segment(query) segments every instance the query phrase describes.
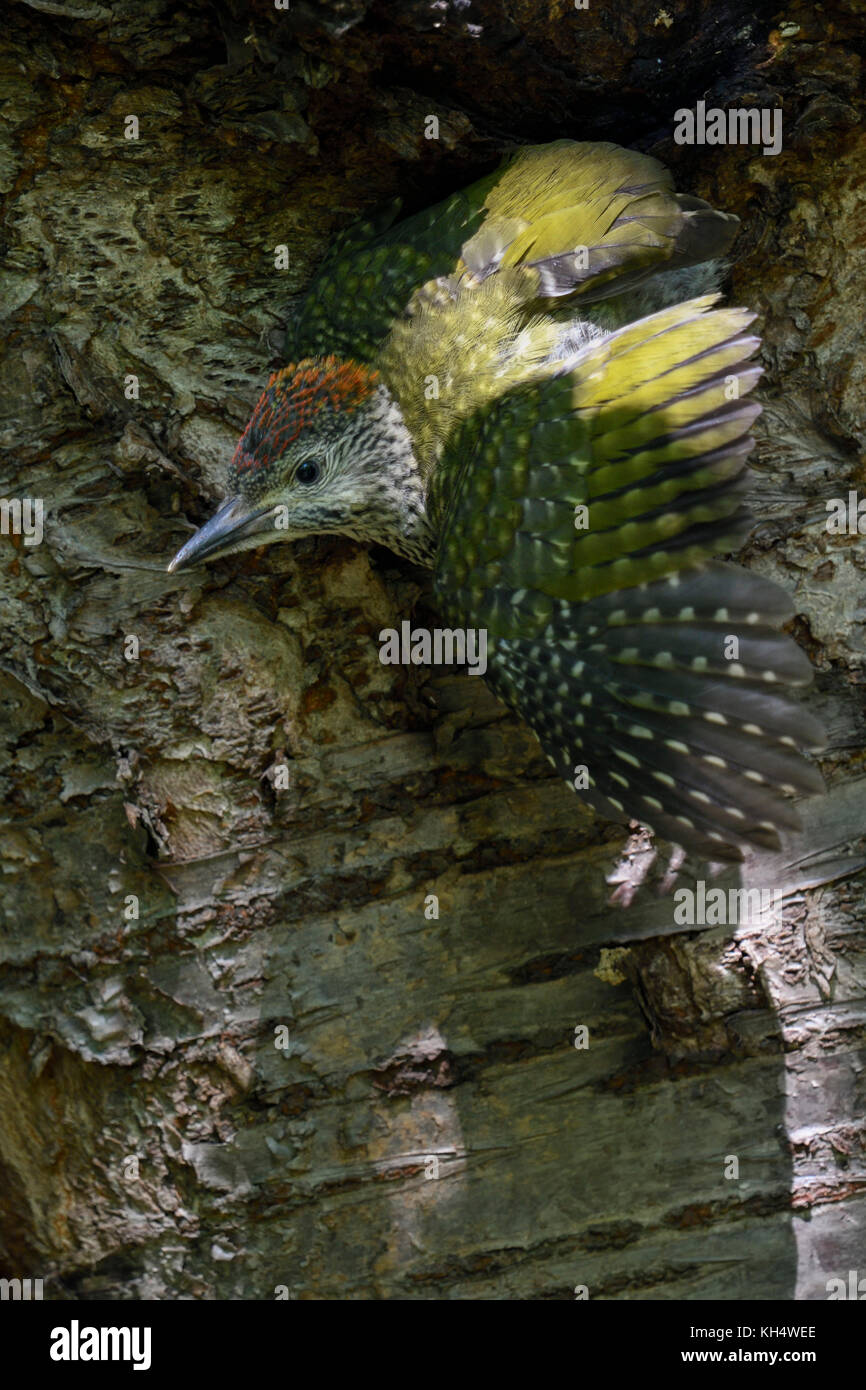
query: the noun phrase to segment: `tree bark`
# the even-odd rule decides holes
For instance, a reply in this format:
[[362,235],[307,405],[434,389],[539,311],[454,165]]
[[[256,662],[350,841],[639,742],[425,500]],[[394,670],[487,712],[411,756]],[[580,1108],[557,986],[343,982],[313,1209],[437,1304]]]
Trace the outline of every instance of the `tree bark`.
[[[827,502],[863,485],[864,377],[862,15],[855,0],[821,11],[740,3],[512,4],[240,3],[179,7],[161,0],[28,0],[6,16],[2,48],[5,352],[0,372],[5,498],[44,499],[44,542],[2,535],[2,973],[0,977],[0,1274],[44,1279],[45,1298],[565,1298],[818,1299],[866,1259],[863,608],[864,539],[827,530]],[[718,878],[648,836],[599,821],[554,777],[531,734],[473,677],[379,664],[377,633],[430,604],[425,575],[389,554],[326,538],[230,558],[195,574],[166,575],[165,561],[213,508],[235,440],[281,349],[284,326],[335,232],[400,193],[411,211],[488,171],[513,144],[565,137],[630,143],[662,157],[685,188],[740,216],[729,298],[759,310],[766,372],[753,487],[758,527],[741,558],[795,593],[797,635],[817,669],[809,704],[828,724],[827,795],[805,804],[803,837]],[[783,151],[674,143],[675,112],[702,100],[709,106],[783,109]],[[764,925],[679,923],[673,891],[704,882],[780,894]]]

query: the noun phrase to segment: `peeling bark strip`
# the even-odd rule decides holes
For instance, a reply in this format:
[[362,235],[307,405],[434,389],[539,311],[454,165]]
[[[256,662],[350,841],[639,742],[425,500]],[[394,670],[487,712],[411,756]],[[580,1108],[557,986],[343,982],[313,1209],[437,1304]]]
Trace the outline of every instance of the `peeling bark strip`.
[[[45,501],[41,544],[11,524],[1,535],[3,964],[0,979],[0,1276],[43,1281],[44,1298],[575,1298],[829,1298],[866,1275],[864,847],[862,533],[828,523],[828,500],[864,493],[857,462],[866,416],[862,370],[862,17],[843,2],[826,18],[797,0],[776,28],[773,7],[636,6],[374,5],[369,0],[166,8],[153,0],[34,4],[4,14],[0,91],[4,106],[0,498]],[[761,522],[743,558],[796,595],[795,633],[819,672],[810,704],[829,726],[828,795],[805,806],[806,832],[785,856],[758,856],[714,886],[782,892],[768,925],[678,926],[673,895],[708,876],[595,819],[551,776],[533,738],[475,679],[378,661],[380,630],[438,625],[418,570],[337,539],[270,548],[176,579],[161,567],[220,497],[224,468],[271,371],[280,369],[282,325],[338,230],[400,193],[411,211],[488,170],[515,141],[615,139],[651,151],[675,169],[677,185],[741,216],[729,301],[760,310],[766,372],[753,507]],[[709,108],[784,111],[782,150],[675,143],[675,112]]]

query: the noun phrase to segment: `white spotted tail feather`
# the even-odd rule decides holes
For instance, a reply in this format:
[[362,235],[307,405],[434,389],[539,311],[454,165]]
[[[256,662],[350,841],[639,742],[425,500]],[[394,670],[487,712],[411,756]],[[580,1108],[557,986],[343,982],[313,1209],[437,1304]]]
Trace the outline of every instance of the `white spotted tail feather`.
[[712,557],[736,547],[749,527],[742,501],[751,425],[760,408],[744,400],[760,373],[749,361],[760,343],[745,332],[753,317],[740,309],[711,309],[711,296],[654,314],[592,346],[544,380],[514,389],[456,433],[441,464],[432,499],[442,525],[435,589],[449,622],[489,628],[489,683],[530,723],[558,772],[608,818],[640,820],[668,839],[712,859],[740,859],[746,846],[778,847],[780,833],[800,824],[788,797],[822,791],[822,778],[802,752],[823,743],[822,727],[787,693],[811,680],[810,662],[779,626],[792,616],[792,605],[779,586]]

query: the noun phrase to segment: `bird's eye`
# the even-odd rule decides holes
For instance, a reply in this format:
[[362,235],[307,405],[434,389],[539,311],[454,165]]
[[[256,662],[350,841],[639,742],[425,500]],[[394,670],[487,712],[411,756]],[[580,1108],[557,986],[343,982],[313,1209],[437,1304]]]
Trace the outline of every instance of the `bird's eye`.
[[315,482],[319,475],[319,466],[314,460],[305,460],[298,466],[295,476],[297,481],[304,484],[309,484]]

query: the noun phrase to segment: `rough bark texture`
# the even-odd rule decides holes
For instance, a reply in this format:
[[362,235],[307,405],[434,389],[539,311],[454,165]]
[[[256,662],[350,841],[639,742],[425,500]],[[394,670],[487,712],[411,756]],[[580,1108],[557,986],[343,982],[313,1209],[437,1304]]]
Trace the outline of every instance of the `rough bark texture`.
[[[180,4],[159,0],[30,0],[5,13],[2,45],[3,495],[45,498],[44,544],[1,536],[3,753],[0,1200],[2,1274],[44,1277],[46,1298],[208,1298],[569,1298],[584,1284],[593,1298],[826,1298],[826,1280],[866,1266],[863,606],[864,538],[827,533],[825,500],[862,485],[865,146],[860,89],[863,5],[841,0],[830,9],[640,0],[579,10],[565,0],[386,3]],[[784,904],[766,927],[678,928],[670,891],[708,873],[592,815],[552,776],[532,737],[474,678],[379,665],[376,634],[427,603],[421,572],[338,539],[274,548],[173,578],[160,567],[213,506],[237,434],[281,348],[282,327],[334,231],[399,192],[414,209],[489,169],[515,141],[602,137],[652,150],[675,168],[678,184],[741,216],[730,297],[761,310],[766,372],[755,490],[759,526],[743,558],[797,594],[796,630],[818,671],[810,704],[829,724],[828,797],[806,805],[803,840],[717,881],[784,889]],[[674,110],[697,102],[784,109],[784,149],[776,158],[748,146],[688,148],[672,142]],[[274,270],[276,245],[289,246],[289,269]]]

